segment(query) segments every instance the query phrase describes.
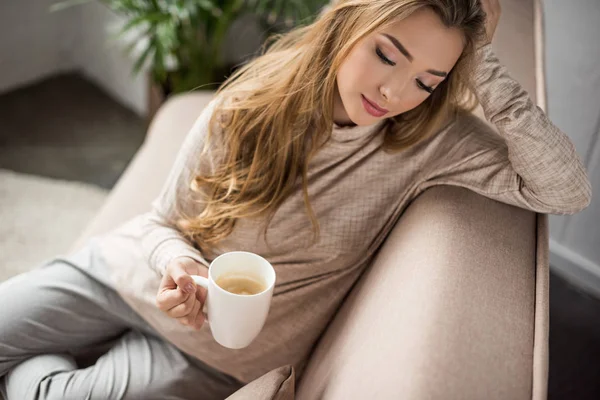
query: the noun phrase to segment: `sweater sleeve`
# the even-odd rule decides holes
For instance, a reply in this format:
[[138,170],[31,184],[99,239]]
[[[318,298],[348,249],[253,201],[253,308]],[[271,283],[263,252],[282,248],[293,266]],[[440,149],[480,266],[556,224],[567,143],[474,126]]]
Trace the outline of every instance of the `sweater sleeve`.
[[500,64],[490,45],[486,45],[477,51],[478,63],[474,78],[474,91],[484,111],[486,118],[498,128],[499,136],[483,122],[471,115],[465,116],[440,134],[438,149],[424,178],[424,187],[440,184],[446,184],[462,186],[496,200],[542,213],[563,214],[573,214],[586,208],[591,200],[591,187],[586,172],[571,140],[553,124],[539,107],[535,106],[524,89],[508,75],[507,68]]
[[152,210],[142,216],[142,249],[148,261],[150,267],[162,276],[167,266],[175,257],[189,257],[208,267],[209,264],[198,249],[188,240],[176,226],[176,222],[179,216],[178,210],[183,212],[187,215],[198,215],[201,211],[201,204],[193,198],[197,196],[190,188],[190,184],[193,178],[197,173],[213,167],[213,162],[209,154],[201,161],[200,156],[205,144],[210,119],[215,107],[216,100],[212,99],[199,116],[186,136],[166,181],[159,195],[152,203]]

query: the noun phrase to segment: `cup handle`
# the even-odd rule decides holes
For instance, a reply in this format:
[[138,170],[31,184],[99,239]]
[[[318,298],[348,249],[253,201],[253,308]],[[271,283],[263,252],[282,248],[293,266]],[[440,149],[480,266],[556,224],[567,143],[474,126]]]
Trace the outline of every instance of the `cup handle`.
[[192,278],[196,284],[203,287],[208,290],[209,282],[210,281],[206,278],[198,275],[191,275]]
[[[208,292],[209,283],[209,281],[207,278],[197,275],[191,275],[191,277],[197,285],[204,287]],[[205,319],[205,322],[210,324],[207,313],[204,309],[206,305],[206,302],[203,306],[203,310],[202,311],[204,315]]]

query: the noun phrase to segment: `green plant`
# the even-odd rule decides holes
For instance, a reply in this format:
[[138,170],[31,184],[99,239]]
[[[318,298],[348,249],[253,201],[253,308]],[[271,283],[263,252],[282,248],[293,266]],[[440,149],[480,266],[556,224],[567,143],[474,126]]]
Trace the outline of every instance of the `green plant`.
[[174,93],[191,90],[201,85],[213,83],[221,83],[231,66],[226,65],[222,55],[223,41],[232,23],[243,14],[255,14],[265,32],[276,33],[284,31],[295,26],[312,22],[320,8],[326,4],[328,0],[65,0],[53,5],[50,11],[55,11],[76,5],[97,1],[122,17],[123,25],[112,39],[125,39],[125,49],[130,55],[135,49],[133,73],[136,74],[148,67],[153,79],[163,87],[165,91]]

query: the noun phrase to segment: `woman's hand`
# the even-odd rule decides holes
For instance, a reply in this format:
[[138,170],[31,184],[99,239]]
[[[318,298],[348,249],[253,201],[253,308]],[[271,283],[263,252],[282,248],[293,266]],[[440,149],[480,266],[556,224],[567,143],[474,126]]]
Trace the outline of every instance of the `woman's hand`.
[[499,0],[481,0],[482,7],[486,14],[486,44],[491,43],[497,27],[501,14],[501,8]]
[[202,287],[196,285],[190,275],[199,275],[207,277],[209,272],[205,266],[188,257],[180,257],[174,259],[168,266],[161,282],[156,299],[157,307],[169,316],[178,320],[181,324],[197,329],[201,328],[205,320],[202,310],[206,296],[206,290]]

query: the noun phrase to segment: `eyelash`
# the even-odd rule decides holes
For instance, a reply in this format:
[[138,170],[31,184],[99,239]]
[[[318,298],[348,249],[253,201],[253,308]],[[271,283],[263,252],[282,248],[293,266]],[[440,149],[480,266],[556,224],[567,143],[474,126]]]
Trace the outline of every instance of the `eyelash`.
[[[380,47],[376,47],[376,53],[377,55],[383,63],[391,66],[395,66],[395,63],[390,60],[386,57],[385,56],[379,48]],[[434,89],[432,87],[426,86],[423,82],[418,79],[416,79],[417,86],[421,89],[429,93],[429,94],[433,93]]]

